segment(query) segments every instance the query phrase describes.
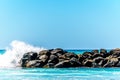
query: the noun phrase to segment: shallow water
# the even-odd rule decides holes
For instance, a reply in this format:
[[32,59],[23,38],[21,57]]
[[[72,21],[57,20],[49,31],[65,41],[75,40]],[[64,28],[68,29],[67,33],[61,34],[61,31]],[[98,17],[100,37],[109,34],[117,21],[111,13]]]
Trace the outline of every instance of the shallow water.
[[0,50],[0,54],[4,54],[5,52],[5,50]]
[[28,69],[23,68],[25,69],[17,68],[12,68],[6,69],[1,68],[0,71],[1,75],[0,73],[0,80],[119,80],[120,78],[120,68],[69,68],[55,69],[49,68],[51,69],[35,68],[31,69],[30,67],[30,69],[26,68]]

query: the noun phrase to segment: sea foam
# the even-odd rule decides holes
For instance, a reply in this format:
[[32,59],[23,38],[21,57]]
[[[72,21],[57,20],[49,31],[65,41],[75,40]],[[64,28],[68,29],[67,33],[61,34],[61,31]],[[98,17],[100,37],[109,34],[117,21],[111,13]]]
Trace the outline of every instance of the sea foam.
[[40,51],[45,49],[46,48],[35,47],[31,45],[21,41],[19,41],[15,40],[11,42],[9,47],[7,48],[5,53],[0,55],[0,67],[4,68],[5,67],[15,67],[19,65],[19,62],[20,60],[24,54],[24,53],[29,52],[37,52],[38,53]]

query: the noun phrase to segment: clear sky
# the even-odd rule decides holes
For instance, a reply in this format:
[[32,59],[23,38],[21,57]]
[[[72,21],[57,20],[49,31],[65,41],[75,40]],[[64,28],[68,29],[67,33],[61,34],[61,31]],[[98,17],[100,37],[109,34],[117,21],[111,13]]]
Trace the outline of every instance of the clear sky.
[[113,48],[120,47],[120,0],[0,0],[0,48],[5,48],[10,42],[14,40],[18,40],[22,41],[38,46],[42,46],[46,48],[54,48],[58,47],[67,48]]

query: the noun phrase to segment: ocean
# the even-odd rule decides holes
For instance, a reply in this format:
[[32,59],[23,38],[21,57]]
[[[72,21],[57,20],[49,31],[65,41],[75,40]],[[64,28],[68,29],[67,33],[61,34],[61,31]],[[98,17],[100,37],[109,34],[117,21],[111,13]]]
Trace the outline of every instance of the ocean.
[[[3,67],[1,68],[0,69],[0,80],[119,80],[120,78],[120,68],[62,68],[62,69],[60,68],[56,69],[50,68],[44,69],[46,68],[23,68],[17,67],[13,68],[5,67],[5,68]],[[69,51],[76,52],[77,52],[78,55],[78,52],[81,53],[84,51],[87,51],[85,50],[79,50],[81,51],[75,50],[71,50]],[[0,50],[0,54],[4,54],[5,52],[5,50]]]
[[[12,42],[10,47],[8,49],[4,50],[0,50],[0,80],[120,80],[120,68],[28,68],[14,67],[18,64],[16,64],[20,59],[23,54],[21,53],[27,52],[31,50],[33,51],[42,50],[43,48],[34,47],[28,44],[21,42],[16,41]],[[70,52],[75,52],[76,54],[80,54],[86,51],[87,50],[67,50]]]

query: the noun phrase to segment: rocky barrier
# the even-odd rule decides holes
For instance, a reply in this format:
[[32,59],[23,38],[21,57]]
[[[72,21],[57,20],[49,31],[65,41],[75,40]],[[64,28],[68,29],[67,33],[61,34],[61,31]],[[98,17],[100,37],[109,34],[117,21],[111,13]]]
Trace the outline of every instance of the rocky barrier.
[[113,49],[108,52],[106,51],[108,50],[103,49],[97,50],[93,50],[89,52],[85,52],[82,54],[77,54],[69,52],[66,51],[60,48],[55,49],[45,50],[38,52],[40,53],[33,52],[29,52],[24,54],[20,62],[21,67],[34,68],[61,68],[78,67],[120,67],[120,49]]

